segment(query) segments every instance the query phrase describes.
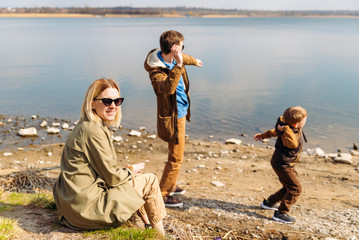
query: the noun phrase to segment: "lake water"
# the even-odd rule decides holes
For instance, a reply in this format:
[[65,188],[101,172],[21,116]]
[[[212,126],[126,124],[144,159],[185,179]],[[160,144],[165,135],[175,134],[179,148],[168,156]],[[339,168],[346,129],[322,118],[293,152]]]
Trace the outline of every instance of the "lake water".
[[[158,40],[161,32],[172,29],[182,32],[185,37],[185,53],[203,60],[203,68],[187,67],[191,83],[192,121],[186,126],[190,138],[207,138],[211,134],[218,140],[234,137],[250,143],[253,135],[257,132],[273,128],[277,118],[288,106],[301,105],[308,110],[309,116],[305,130],[309,142],[304,148],[319,146],[328,151],[351,148],[354,142],[359,142],[359,119],[359,19],[256,18],[220,19],[194,18],[111,18],[68,19],[16,18],[0,18],[0,114],[29,116],[36,113],[43,117],[58,117],[74,121],[78,119],[84,93],[91,82],[102,77],[115,79],[119,83],[124,99],[122,125],[126,128],[145,126],[152,132],[156,129],[156,109],[155,96],[143,63],[149,50],[158,47]],[[240,137],[243,132],[248,137]]]

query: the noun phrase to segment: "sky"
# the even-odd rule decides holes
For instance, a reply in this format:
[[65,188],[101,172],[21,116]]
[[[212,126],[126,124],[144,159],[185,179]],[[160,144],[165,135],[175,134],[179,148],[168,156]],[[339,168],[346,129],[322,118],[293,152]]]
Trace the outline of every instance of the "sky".
[[82,7],[86,6],[93,7],[116,7],[120,6],[139,7],[191,7],[225,9],[263,10],[359,10],[359,0],[0,0],[0,8],[9,7],[76,7]]

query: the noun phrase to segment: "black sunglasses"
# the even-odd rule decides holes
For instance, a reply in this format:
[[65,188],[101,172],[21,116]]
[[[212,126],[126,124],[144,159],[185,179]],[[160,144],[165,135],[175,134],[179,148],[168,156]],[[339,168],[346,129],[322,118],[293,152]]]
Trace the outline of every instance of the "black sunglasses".
[[106,98],[98,99],[94,98],[93,100],[101,100],[105,106],[109,106],[113,103],[111,102],[114,102],[116,106],[120,106],[123,103],[124,99],[125,98],[115,98],[117,99]]

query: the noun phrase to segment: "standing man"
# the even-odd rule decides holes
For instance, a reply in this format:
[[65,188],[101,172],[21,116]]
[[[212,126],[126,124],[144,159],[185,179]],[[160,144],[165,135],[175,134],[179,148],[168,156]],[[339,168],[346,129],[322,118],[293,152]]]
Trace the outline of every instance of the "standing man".
[[163,33],[160,37],[160,49],[154,49],[149,52],[145,61],[144,66],[148,73],[157,98],[157,126],[158,136],[163,140],[167,142],[169,151],[167,160],[160,183],[161,193],[166,207],[183,207],[183,202],[173,197],[173,195],[182,194],[186,191],[180,188],[176,184],[181,166],[183,161],[185,142],[185,126],[186,120],[190,121],[190,107],[189,82],[186,70],[184,65],[194,65],[199,67],[203,66],[201,60],[192,57],[183,53],[182,54],[184,38],[182,34],[176,31],[171,30]]

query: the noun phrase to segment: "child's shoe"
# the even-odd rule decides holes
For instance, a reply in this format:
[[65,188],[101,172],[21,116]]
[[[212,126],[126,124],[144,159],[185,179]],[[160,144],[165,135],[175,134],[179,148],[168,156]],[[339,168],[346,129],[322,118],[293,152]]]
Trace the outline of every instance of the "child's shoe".
[[288,214],[277,211],[276,212],[275,210],[274,215],[272,219],[276,221],[279,221],[285,223],[293,223],[297,220],[296,219],[288,215]]
[[279,205],[280,204],[274,204],[270,205],[268,200],[264,199],[262,203],[260,205],[261,208],[269,210],[276,210],[277,212]]

